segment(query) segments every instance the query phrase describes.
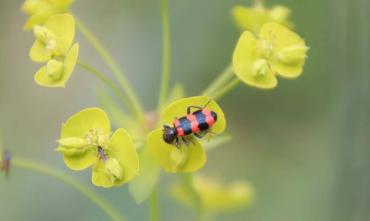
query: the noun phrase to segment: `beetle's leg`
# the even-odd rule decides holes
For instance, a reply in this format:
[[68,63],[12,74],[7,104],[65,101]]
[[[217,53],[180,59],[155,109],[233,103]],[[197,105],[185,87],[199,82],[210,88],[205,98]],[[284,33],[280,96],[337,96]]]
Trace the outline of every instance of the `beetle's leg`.
[[189,137],[189,141],[194,145],[195,145],[194,139],[195,141],[194,136],[190,136],[192,137]]
[[186,146],[189,146],[190,143],[189,142],[185,137],[182,137],[182,141],[184,142]]
[[209,130],[210,131],[205,132],[208,134],[211,134],[213,136],[217,136],[218,134]]
[[202,134],[196,133],[194,133],[194,137],[195,136],[200,139],[202,139],[206,134],[207,133]]
[[198,109],[199,110],[204,109],[202,107],[198,106],[188,106],[187,109],[187,114],[190,114],[191,112],[191,108]]
[[175,143],[176,148],[180,149],[180,144],[178,136],[177,138],[176,136]]
[[213,132],[210,130],[209,130],[205,132],[205,135],[209,134],[208,138],[207,136],[208,140],[207,138],[208,141],[213,137],[217,136],[218,134],[214,132]]

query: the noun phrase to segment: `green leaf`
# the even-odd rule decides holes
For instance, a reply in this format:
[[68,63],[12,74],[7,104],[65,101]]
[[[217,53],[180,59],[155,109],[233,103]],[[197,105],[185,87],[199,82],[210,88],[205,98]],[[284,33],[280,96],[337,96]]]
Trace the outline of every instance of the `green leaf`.
[[[117,127],[122,127],[126,128],[131,132],[136,130],[139,124],[135,121],[133,119],[130,115],[126,113],[123,109],[113,98],[106,90],[99,87],[95,90],[95,91],[100,105],[108,114],[113,124]],[[134,140],[137,136],[136,134],[132,134],[134,138]]]
[[232,136],[228,134],[224,134],[224,135],[217,136],[212,139],[209,141],[203,141],[202,143],[204,148],[207,152],[215,149],[224,145],[232,140]]
[[138,204],[148,199],[156,186],[159,180],[160,174],[160,168],[159,166],[152,157],[147,146],[141,150],[139,155],[140,165],[139,175],[129,184],[129,191],[131,195],[135,200]]
[[167,104],[169,104],[177,100],[185,97],[186,93],[185,94],[185,89],[183,85],[184,84],[178,83],[176,83],[173,88],[169,95],[167,100]]

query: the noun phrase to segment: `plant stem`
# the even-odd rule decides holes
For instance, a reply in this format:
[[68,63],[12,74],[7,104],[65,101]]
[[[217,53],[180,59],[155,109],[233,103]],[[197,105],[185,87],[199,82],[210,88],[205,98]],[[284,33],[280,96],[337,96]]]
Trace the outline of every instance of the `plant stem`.
[[[89,73],[92,74],[100,80],[114,92],[124,103],[128,102],[126,97],[124,96],[123,96],[122,92],[119,87],[101,72],[99,71],[95,68],[86,63],[82,62],[83,61],[78,60],[77,63],[79,66]],[[131,111],[136,111],[133,109],[131,109]]]
[[80,31],[85,37],[88,41],[96,50],[100,56],[105,62],[109,68],[112,72],[112,73],[118,81],[121,87],[125,93],[128,98],[128,105],[132,107],[130,109],[136,110],[133,113],[137,116],[138,120],[143,118],[143,111],[138,99],[130,85],[123,71],[115,61],[111,55],[108,51],[93,34],[87,27],[84,23],[77,19],[76,20],[76,24]]
[[209,95],[215,92],[215,90],[216,90],[228,81],[233,77],[233,73],[232,66],[230,65],[211,83],[202,93],[204,95]]
[[193,180],[192,174],[191,174],[183,173],[185,174],[181,174],[181,176],[182,182],[188,193],[192,201],[192,204],[194,207],[195,214],[197,218],[197,220],[202,220],[203,214],[203,205],[200,197],[197,191],[194,189]]
[[237,78],[234,79],[219,90],[214,94],[213,94],[212,98],[215,100],[219,99],[228,93],[237,86],[240,82],[241,81]]
[[254,0],[254,5],[258,7],[263,7],[263,0]]
[[158,105],[157,109],[159,110],[163,107],[164,103],[167,98],[169,87],[170,73],[171,51],[170,29],[169,17],[169,13],[168,0],[161,0],[160,4],[161,4],[162,27],[162,72],[160,90]]
[[156,188],[152,193],[149,200],[149,216],[150,214],[149,220],[152,221],[159,221],[159,213],[158,196],[158,191]]
[[111,207],[113,206],[103,198],[99,196],[91,189],[85,186],[81,183],[73,178],[62,172],[56,170],[47,165],[25,159],[19,158],[13,158],[11,162],[12,166],[40,173],[49,176],[53,177],[59,180],[72,187],[79,192],[84,195],[92,202],[98,207],[113,221],[125,221],[126,219]]

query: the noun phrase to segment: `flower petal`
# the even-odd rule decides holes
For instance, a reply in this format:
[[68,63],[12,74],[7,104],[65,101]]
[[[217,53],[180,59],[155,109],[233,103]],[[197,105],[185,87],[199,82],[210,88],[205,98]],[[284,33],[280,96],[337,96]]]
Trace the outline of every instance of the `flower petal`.
[[232,15],[235,22],[241,30],[248,30],[253,32],[254,33],[258,33],[260,30],[263,24],[270,21],[269,15],[266,9],[262,7],[249,8],[247,7],[239,6],[235,6],[232,10]]
[[52,51],[46,48],[44,44],[37,40],[33,43],[29,55],[31,60],[37,62],[44,62],[48,61],[51,57],[52,55]]
[[105,163],[103,160],[98,160],[95,166],[93,167],[91,180],[94,185],[100,187],[109,188],[113,186],[113,181],[111,176],[106,172],[106,168]]
[[271,63],[272,67],[277,73],[283,77],[290,78],[295,78],[299,76],[302,72],[305,61],[308,48],[305,44],[305,42],[299,35],[285,27],[279,24],[275,23],[268,23],[263,26],[261,30],[260,37],[270,43],[273,51],[273,55]]
[[70,48],[72,44],[74,38],[75,32],[75,24],[73,16],[70,14],[57,14],[50,16],[46,21],[44,25],[44,27],[45,27],[54,33],[56,38],[56,43],[60,54],[65,54]]
[[71,75],[72,74],[77,61],[79,48],[79,46],[76,42],[73,46],[69,52],[64,59],[63,64],[63,72],[60,78],[59,79],[55,79],[51,77],[47,74],[46,66],[43,67],[36,73],[34,78],[36,83],[40,85],[40,86],[49,87],[65,87],[66,82],[68,81]]
[[137,152],[131,137],[125,129],[119,128],[113,134],[110,141],[109,150],[110,156],[118,160],[118,161],[123,168],[123,178],[114,182],[114,186],[118,186],[126,183],[131,180],[137,175],[139,170],[139,160]]
[[[210,129],[213,133],[220,134],[225,130],[226,126],[226,120],[223,112],[219,105],[213,100],[206,96],[194,96],[196,97],[191,97],[180,99],[172,103],[165,108],[162,114],[163,124],[171,124],[175,118],[179,118],[187,115],[187,108],[190,106],[195,106],[204,107],[210,100],[210,102],[207,106],[208,109],[215,112],[217,115],[217,120],[215,124]],[[194,109],[191,110],[194,111]]]
[[[83,170],[95,164],[95,163],[98,159],[96,148],[91,147],[84,150],[84,151],[77,154],[71,154],[73,155],[66,154],[62,155],[64,156],[64,161],[68,168],[72,169],[73,170]],[[57,149],[64,148],[68,148],[66,147],[60,147]]]
[[256,65],[262,59],[261,55],[257,52],[257,41],[255,37],[252,33],[245,31],[241,36],[234,51],[233,58],[233,68],[234,72],[240,80],[241,80],[245,83],[251,86],[264,89],[269,89],[273,88],[277,86],[277,81],[276,77],[271,69],[267,69],[263,75],[256,75],[255,70]]
[[88,108],[79,112],[68,119],[66,123],[62,126],[61,137],[62,138],[72,137],[76,137],[85,138],[88,132],[92,129],[101,129],[103,134],[109,135],[111,132],[110,126],[110,122],[106,113],[102,110],[98,108]]
[[259,33],[263,25],[269,22],[277,22],[289,28],[291,28],[294,26],[292,22],[289,21],[290,13],[290,9],[284,6],[278,5],[270,9],[268,9],[260,5],[255,5],[257,6],[251,7],[235,6],[232,10],[232,16],[235,22],[239,29],[244,31],[247,30],[252,32],[255,34]]
[[153,191],[157,184],[159,180],[161,168],[152,156],[150,152],[148,147],[143,147],[139,153],[140,165],[140,169],[139,174],[134,180],[130,182],[129,187],[129,191],[131,195],[135,200],[139,204],[148,199],[150,195]]
[[28,30],[32,29],[34,25],[40,25],[44,23],[50,16],[56,13],[56,11],[48,10],[50,11],[44,11],[34,14],[32,14],[26,22],[23,27],[23,29],[27,31]]
[[184,145],[177,149],[174,145],[170,145],[164,142],[162,136],[163,132],[162,129],[158,129],[151,132],[148,137],[148,146],[150,151],[152,155],[157,161],[164,169],[166,171],[172,173],[181,172],[185,172],[190,173],[195,171],[201,168],[205,165],[206,161],[206,156],[205,152],[201,146],[200,143],[194,140],[188,146]]
[[75,43],[70,50],[67,55],[66,54],[64,65],[65,63],[65,69],[61,81],[65,83],[66,82],[68,81],[74,69],[77,62],[79,50],[79,44],[77,43]]

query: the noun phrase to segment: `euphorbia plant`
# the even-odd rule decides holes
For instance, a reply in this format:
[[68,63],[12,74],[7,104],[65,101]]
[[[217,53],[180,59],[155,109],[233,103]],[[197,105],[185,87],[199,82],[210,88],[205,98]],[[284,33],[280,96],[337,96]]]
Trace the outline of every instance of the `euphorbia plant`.
[[[104,92],[98,93],[102,108],[92,107],[82,110],[70,117],[62,127],[57,149],[62,155],[67,167],[74,170],[92,169],[91,181],[95,186],[109,188],[129,183],[129,191],[138,204],[150,198],[150,220],[157,220],[157,187],[161,177],[161,171],[181,176],[181,181],[175,184],[172,193],[175,198],[195,211],[200,220],[207,215],[227,212],[246,207],[254,196],[253,188],[246,182],[240,181],[226,188],[218,182],[197,176],[193,181],[192,175],[203,168],[207,161],[207,152],[218,146],[222,146],[231,139],[229,135],[225,134],[227,113],[224,113],[217,100],[224,96],[241,82],[260,89],[271,89],[277,87],[277,76],[291,79],[299,77],[302,72],[308,49],[303,39],[291,29],[293,25],[288,19],[291,10],[280,5],[267,10],[260,0],[251,8],[237,6],[232,10],[234,19],[243,32],[230,59],[232,63],[201,93],[187,96],[181,82],[170,88],[170,60],[171,56],[168,0],[160,0],[163,29],[163,64],[158,103],[154,111],[145,111],[121,68],[90,30],[69,10],[72,0],[27,0],[21,8],[30,16],[25,26],[26,30],[33,30],[35,40],[30,52],[30,60],[45,64],[35,75],[35,81],[41,86],[55,88],[68,88],[68,82],[76,65],[100,79],[120,100],[120,104],[114,103],[112,97]],[[45,165],[32,163],[14,158],[13,165],[51,175],[75,187],[91,199],[114,220],[122,220],[108,205],[96,200],[95,193],[86,191],[82,185],[53,170],[45,169]],[[78,58],[79,43],[74,43],[74,35],[76,27],[96,50],[116,79],[112,80],[92,66]],[[173,129],[172,139],[167,139],[163,125]],[[3,155],[3,165],[8,165],[10,160],[8,155]],[[113,131],[110,122],[119,128]],[[122,103],[127,109],[119,108]]]

